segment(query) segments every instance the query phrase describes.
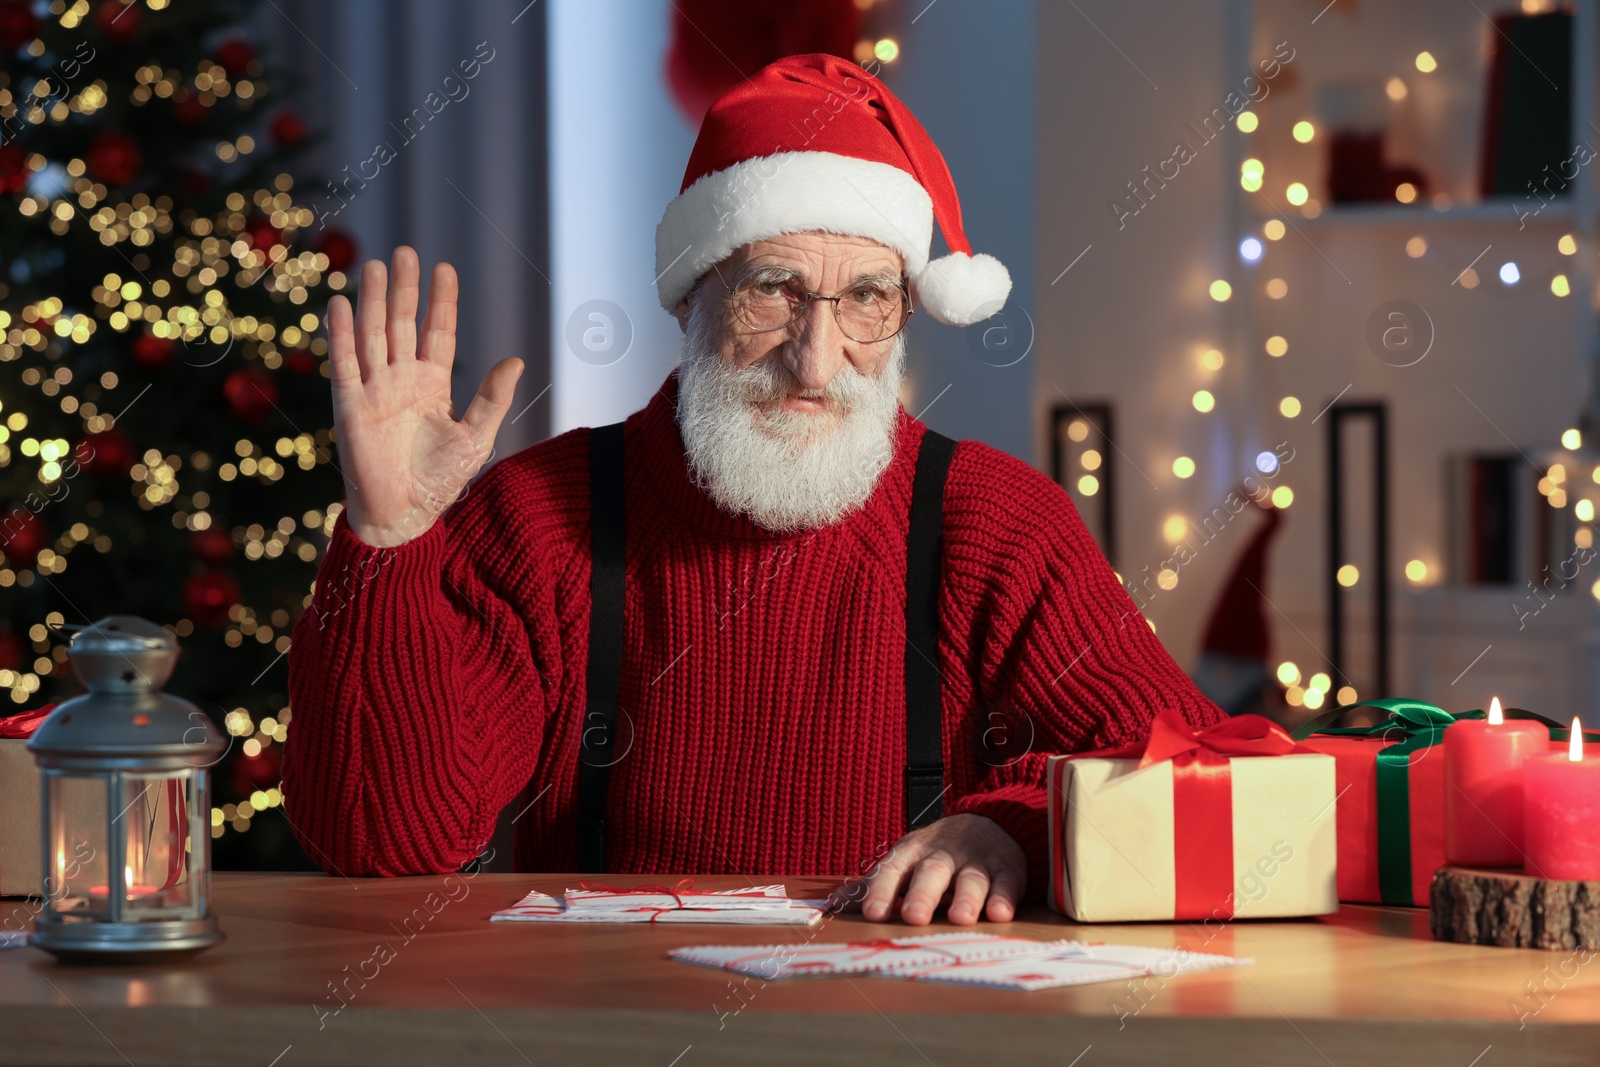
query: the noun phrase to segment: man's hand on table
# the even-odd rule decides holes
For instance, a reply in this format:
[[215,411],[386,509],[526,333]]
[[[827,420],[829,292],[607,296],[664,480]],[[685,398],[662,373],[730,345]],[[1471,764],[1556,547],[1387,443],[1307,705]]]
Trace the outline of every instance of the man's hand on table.
[[993,922],[1010,922],[1027,881],[1027,861],[1021,846],[1003,829],[989,818],[971,814],[951,815],[902,837],[884,860],[865,876],[866,895],[856,891],[864,918],[877,923],[891,918],[895,897],[904,894],[899,916],[909,925],[928,925],[949,891],[948,920],[956,925],[972,925],[983,915]]

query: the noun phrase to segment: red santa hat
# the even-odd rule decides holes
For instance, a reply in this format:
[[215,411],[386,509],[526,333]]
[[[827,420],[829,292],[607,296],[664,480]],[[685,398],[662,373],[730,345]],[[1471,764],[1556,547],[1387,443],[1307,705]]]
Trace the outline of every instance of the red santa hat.
[[1265,508],[1265,519],[1257,528],[1241,554],[1219,593],[1201,643],[1202,652],[1226,654],[1241,659],[1267,663],[1271,655],[1270,629],[1265,608],[1266,575],[1269,550],[1283,520],[1282,512],[1274,507]]
[[[662,306],[671,311],[710,267],[747,243],[788,233],[816,230],[871,239],[902,254],[916,302],[942,323],[965,326],[1001,310],[1012,286],[1006,267],[991,255],[973,253],[964,233],[955,186],[941,153],[910,111],[879,80],[855,64],[831,54],[786,56],[721,95],[705,115],[678,195],[668,206],[656,231],[657,283]],[[950,252],[929,260],[935,220]]]

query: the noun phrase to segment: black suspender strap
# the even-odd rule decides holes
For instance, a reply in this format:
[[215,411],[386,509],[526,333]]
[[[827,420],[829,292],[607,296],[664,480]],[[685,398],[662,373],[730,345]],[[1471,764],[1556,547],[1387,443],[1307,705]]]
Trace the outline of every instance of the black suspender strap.
[[591,611],[586,682],[587,702],[580,738],[577,860],[579,873],[602,873],[605,869],[605,824],[609,771],[614,758],[622,653],[624,593],[624,473],[623,424],[617,423],[590,430],[591,546]]
[[936,822],[941,816],[943,791],[941,678],[938,647],[939,625],[938,613],[944,486],[957,442],[928,429],[921,443],[914,477],[907,548],[905,684],[906,697],[907,763],[905,770],[906,823],[908,831]]

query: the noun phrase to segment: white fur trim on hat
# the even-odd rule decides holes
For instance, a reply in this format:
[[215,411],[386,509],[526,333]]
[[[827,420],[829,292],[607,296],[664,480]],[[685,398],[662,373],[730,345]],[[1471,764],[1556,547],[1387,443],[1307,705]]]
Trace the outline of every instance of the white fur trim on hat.
[[[907,274],[916,279],[927,265],[933,226],[932,201],[914,176],[892,165],[824,152],[788,152],[750,159],[699,178],[669,204],[656,231],[657,284],[661,305],[670,312],[706,271],[743,245],[782,234],[816,230],[871,239],[901,253]],[[1009,287],[1004,268],[989,256],[977,257],[995,265]],[[951,283],[963,284],[952,274]]]
[[936,320],[950,325],[965,326],[981,321],[999,312],[1006,302],[1012,283],[1008,271],[998,259],[983,252],[972,256],[959,252],[955,252],[929,262],[923,269],[912,274],[913,287],[917,300]]

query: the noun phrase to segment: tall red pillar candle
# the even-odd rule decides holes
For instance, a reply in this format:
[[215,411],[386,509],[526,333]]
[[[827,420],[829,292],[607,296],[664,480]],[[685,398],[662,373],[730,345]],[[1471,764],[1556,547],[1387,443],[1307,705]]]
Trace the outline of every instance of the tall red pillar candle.
[[1525,873],[1550,880],[1600,880],[1600,758],[1584,759],[1581,724],[1574,718],[1568,752],[1529,757],[1524,764],[1525,830]]
[[1519,867],[1523,865],[1524,831],[1523,764],[1530,756],[1549,752],[1548,728],[1533,721],[1504,721],[1499,699],[1492,699],[1487,720],[1459,720],[1444,730],[1445,786],[1445,860],[1452,865],[1487,867]]

